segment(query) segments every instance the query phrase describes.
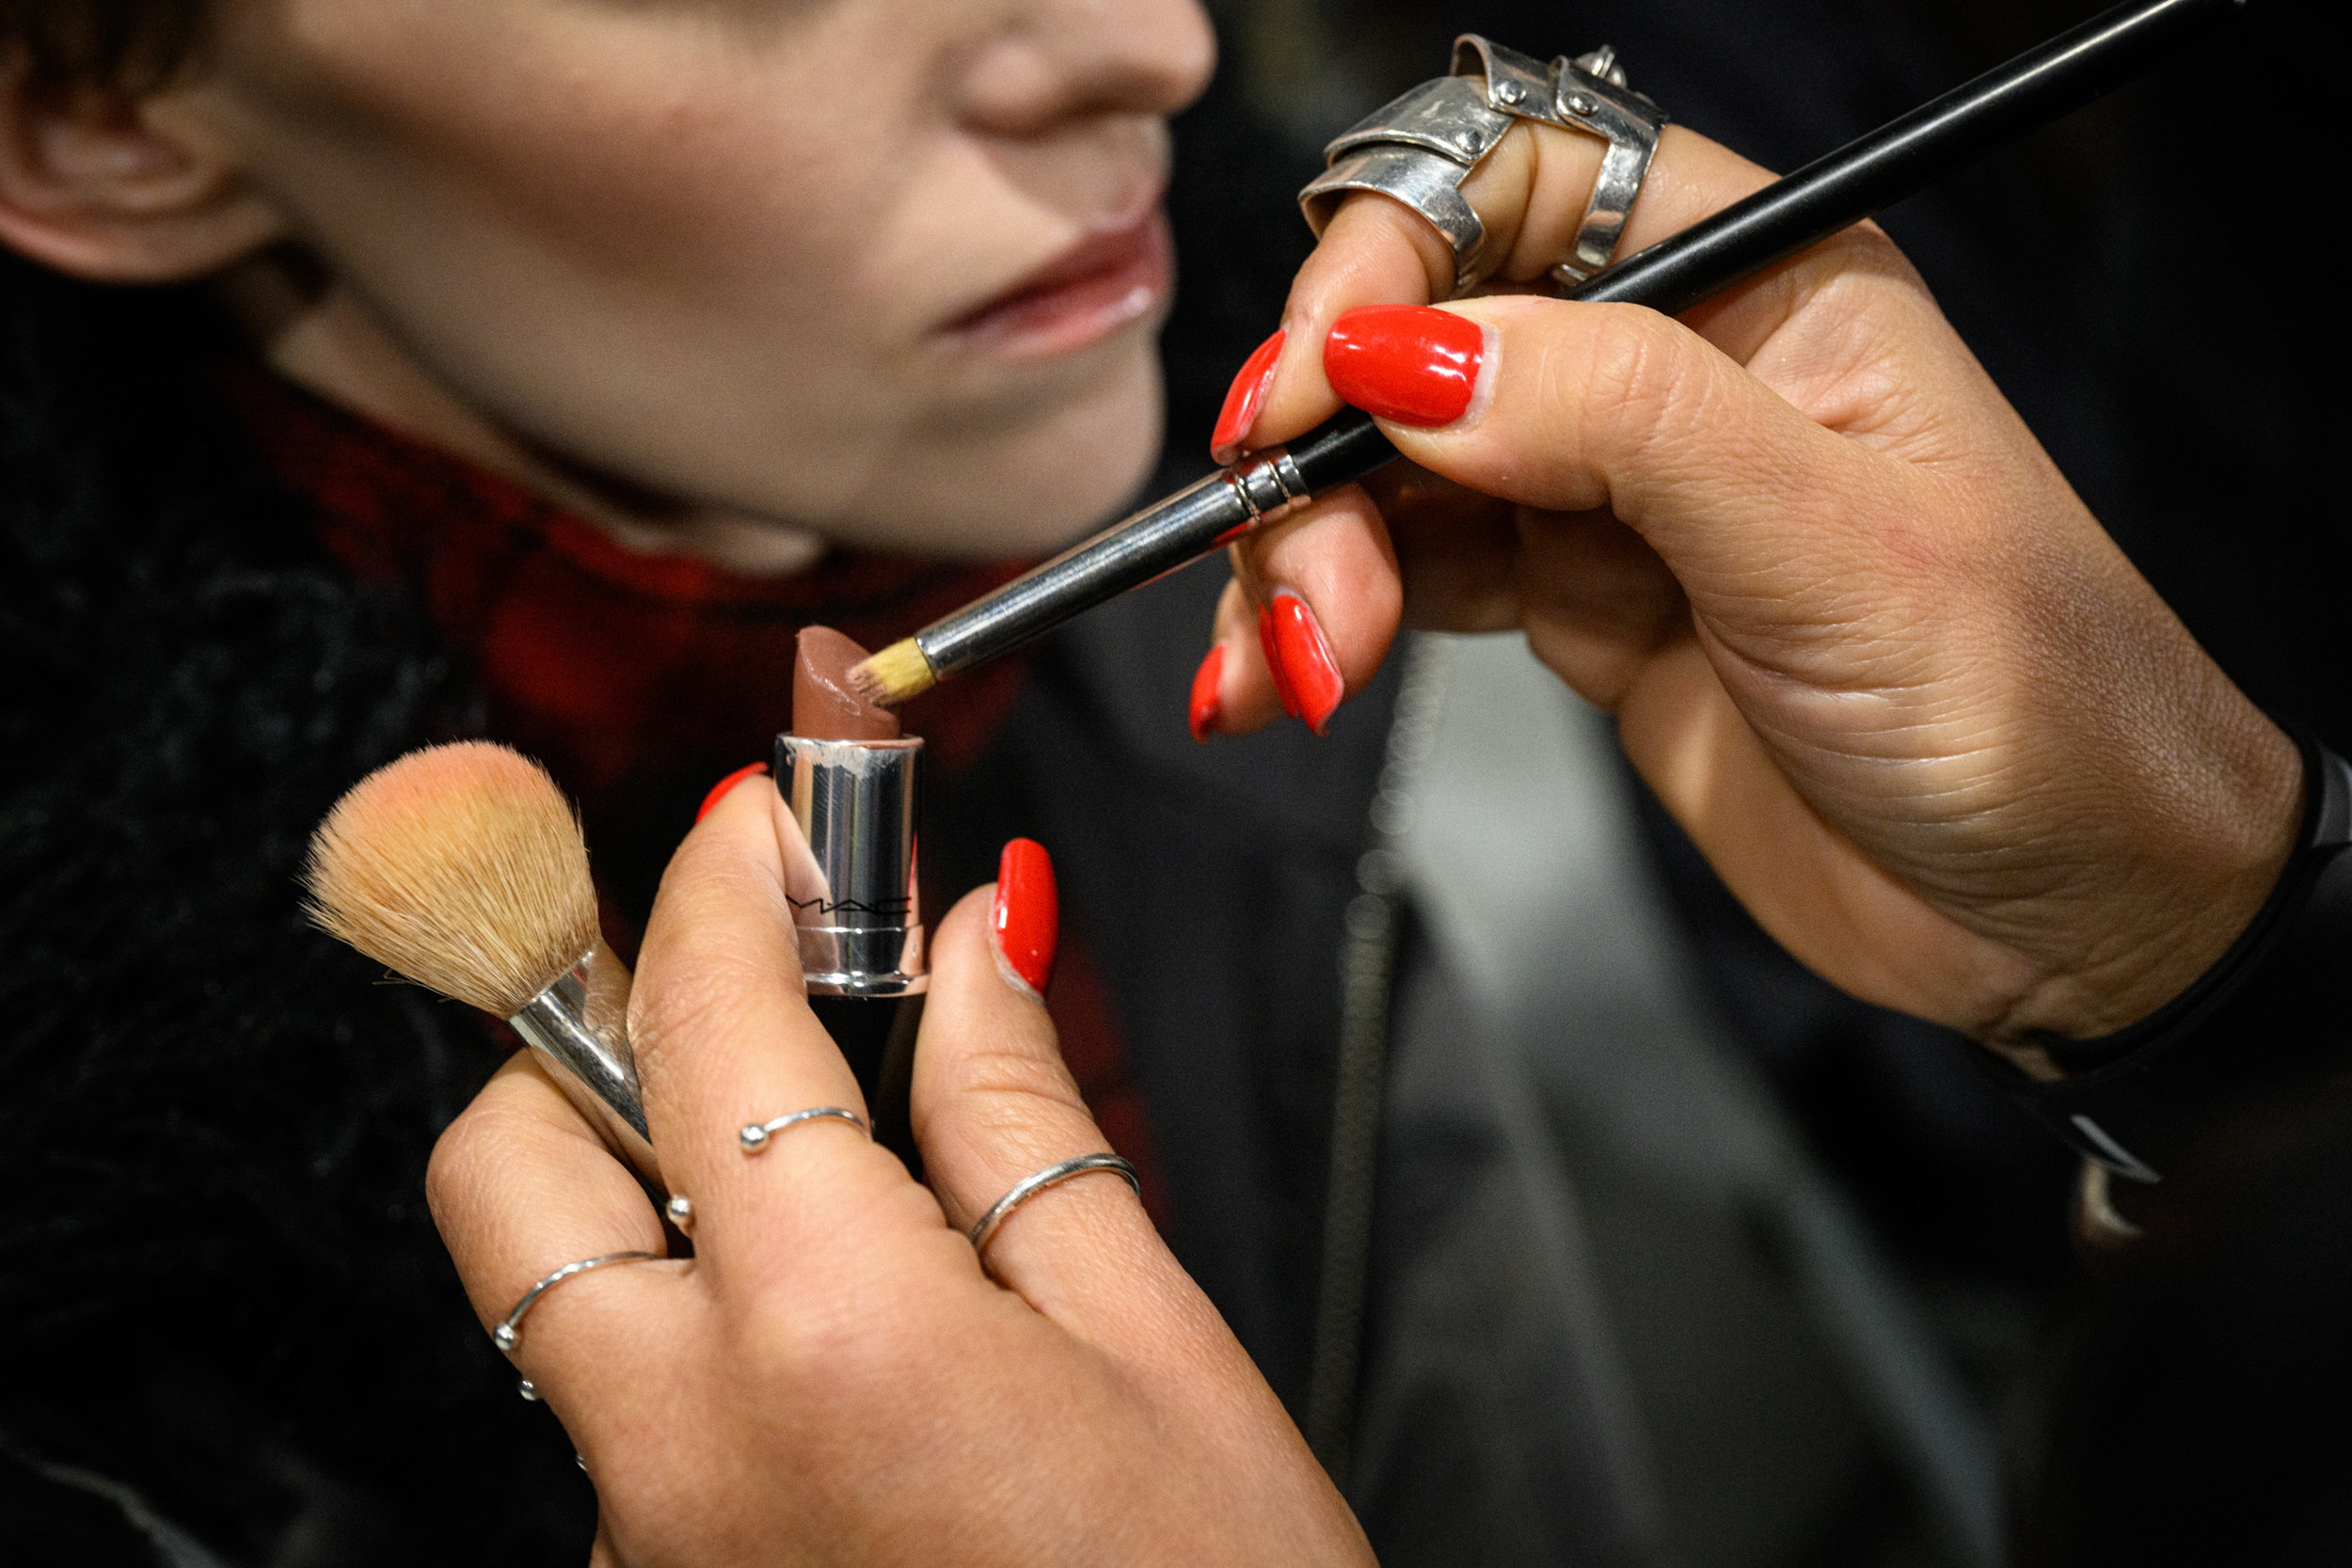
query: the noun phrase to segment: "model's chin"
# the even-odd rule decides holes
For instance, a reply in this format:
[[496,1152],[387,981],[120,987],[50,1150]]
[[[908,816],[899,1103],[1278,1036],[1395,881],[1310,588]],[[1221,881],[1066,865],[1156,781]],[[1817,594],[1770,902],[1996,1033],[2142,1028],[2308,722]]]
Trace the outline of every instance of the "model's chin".
[[999,560],[1047,555],[1102,527],[1128,508],[1152,471],[1162,442],[1163,410],[1157,350],[1145,339],[1084,396],[1060,403],[1031,420],[937,431],[896,456],[883,483],[861,496],[856,505],[820,526],[835,542],[960,559]]
[[760,437],[721,442],[678,463],[675,454],[659,479],[640,468],[623,468],[650,493],[700,497],[671,511],[714,511],[751,524],[790,525],[834,546],[951,559],[1003,560],[1047,555],[1112,520],[1135,500],[1160,450],[1163,418],[1160,369],[1154,337],[1139,333],[1072,365],[1047,388],[991,388],[984,395],[962,388],[897,424],[874,416],[892,412],[885,398],[876,408],[825,408]]

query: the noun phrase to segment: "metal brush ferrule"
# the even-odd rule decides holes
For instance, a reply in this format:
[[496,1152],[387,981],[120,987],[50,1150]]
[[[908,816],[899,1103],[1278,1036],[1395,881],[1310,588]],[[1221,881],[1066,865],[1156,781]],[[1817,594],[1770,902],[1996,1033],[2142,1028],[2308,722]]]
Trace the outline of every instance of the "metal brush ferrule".
[[1269,448],[1199,481],[1059,555],[974,603],[923,628],[914,639],[935,674],[943,678],[999,656],[1050,630],[1074,615],[1200,558],[1312,493],[1287,449]]
[[556,1070],[551,1075],[574,1103],[648,1180],[660,1180],[626,1023],[631,975],[600,940],[569,970],[534,997],[508,1021],[524,1041]]
[[928,958],[916,881],[922,747],[920,738],[865,741],[819,740],[781,734],[776,744],[775,778],[803,841],[787,847],[787,896],[792,907],[807,990],[813,996],[896,997],[928,991]]
[[1288,450],[1279,445],[1243,457],[1222,472],[1223,479],[1235,491],[1249,516],[1246,528],[1257,528],[1291,506],[1311,499],[1311,493]]

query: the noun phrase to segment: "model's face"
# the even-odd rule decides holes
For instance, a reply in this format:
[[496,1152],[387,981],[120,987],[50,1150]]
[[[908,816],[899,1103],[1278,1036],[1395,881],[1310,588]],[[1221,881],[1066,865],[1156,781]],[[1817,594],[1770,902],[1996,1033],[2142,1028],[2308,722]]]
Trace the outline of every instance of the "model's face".
[[1214,43],[1193,0],[230,0],[201,101],[290,223],[426,375],[505,431],[561,459],[675,502],[753,512],[859,544],[974,555],[1029,551],[1062,540],[1113,508],[1142,478],[1159,440],[1154,330],[1171,286],[1160,202],[1168,149],[1164,119],[1205,83]]

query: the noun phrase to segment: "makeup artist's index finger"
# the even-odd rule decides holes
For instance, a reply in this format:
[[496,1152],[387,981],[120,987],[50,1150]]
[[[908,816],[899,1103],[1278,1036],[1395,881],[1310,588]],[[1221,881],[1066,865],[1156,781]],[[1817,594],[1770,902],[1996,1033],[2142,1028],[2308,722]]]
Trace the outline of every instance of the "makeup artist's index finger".
[[[1375,193],[1355,193],[1343,201],[1293,283],[1284,312],[1285,341],[1278,368],[1242,445],[1256,448],[1295,438],[1342,406],[1323,375],[1324,343],[1333,325],[1349,310],[1367,306],[1438,304],[1451,296],[1454,277],[1453,251],[1430,223],[1396,200]],[[1602,143],[1586,133],[1523,121],[1465,179],[1460,192],[1485,224],[1492,266],[1487,288],[1542,287],[1548,269],[1568,253],[1599,166]],[[1769,182],[1770,174],[1705,137],[1672,124],[1665,129],[1617,250],[1620,259],[1658,242]]]
[[[630,1008],[630,1030],[654,1142],[673,1191],[691,1198],[698,1253],[740,1259],[786,1256],[854,1226],[859,1203],[914,1191],[903,1166],[856,1125],[836,1117],[812,1118],[747,1146],[742,1130],[803,1111],[830,1107],[867,1116],[854,1075],[805,1002],[792,912],[786,896],[782,835],[795,832],[771,783],[755,778],[727,794],[689,834],[666,871],[641,951]],[[706,1246],[739,1227],[756,1227],[764,1244],[747,1249]]]

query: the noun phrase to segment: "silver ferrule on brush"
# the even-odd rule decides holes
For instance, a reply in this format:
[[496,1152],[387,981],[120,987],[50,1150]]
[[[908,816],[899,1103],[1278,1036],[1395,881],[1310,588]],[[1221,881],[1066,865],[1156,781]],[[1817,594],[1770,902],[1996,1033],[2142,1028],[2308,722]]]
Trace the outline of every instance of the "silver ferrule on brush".
[[631,978],[626,966],[599,941],[570,969],[535,996],[508,1021],[524,1041],[556,1069],[551,1075],[579,1110],[602,1130],[608,1140],[648,1180],[659,1180],[632,1052],[627,1036],[627,1014]]
[[928,957],[917,887],[916,826],[920,801],[922,741],[916,737],[887,740],[821,740],[787,735],[778,736],[774,772],[803,843],[787,846],[786,893],[793,911],[807,991],[811,996],[899,997],[928,991]]
[[1074,615],[1192,562],[1311,497],[1309,486],[1285,447],[1271,447],[1251,454],[1110,527],[984,597],[920,630],[914,639],[935,676],[942,678],[996,657],[1055,628]]

